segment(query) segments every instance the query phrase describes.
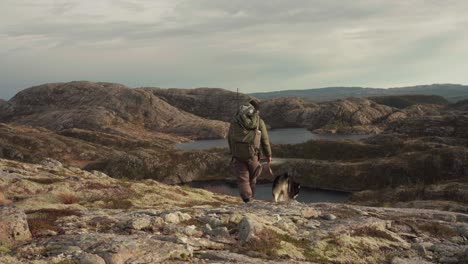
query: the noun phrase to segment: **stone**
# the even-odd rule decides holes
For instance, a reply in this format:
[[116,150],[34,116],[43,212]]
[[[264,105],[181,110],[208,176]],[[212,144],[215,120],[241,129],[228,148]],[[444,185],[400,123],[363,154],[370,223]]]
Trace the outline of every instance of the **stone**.
[[413,245],[412,243],[412,248],[419,252],[420,255],[425,256],[427,255],[427,251],[425,246],[423,244],[419,243],[414,243]]
[[441,263],[448,264],[458,264],[460,263],[459,259],[455,257],[450,257],[444,256],[439,259],[440,264]]
[[211,230],[210,234],[216,237],[229,237],[229,232],[227,228],[228,227],[218,227],[216,228]]
[[188,236],[198,236],[200,232],[198,231],[197,230],[195,225],[189,225],[191,226],[186,226],[183,231],[183,233],[187,235]]
[[178,212],[176,213],[178,216],[180,221],[186,221],[191,219],[192,218],[189,214],[185,213]]
[[40,164],[46,167],[53,168],[62,168],[63,166],[63,164],[61,162],[51,158],[46,158],[40,162]]
[[167,223],[169,223],[176,224],[180,222],[180,218],[179,218],[178,214],[174,213],[168,213],[163,216],[164,221]]
[[459,226],[457,229],[457,230],[461,236],[466,237],[464,238],[468,238],[468,226],[466,225],[462,225],[464,226]]
[[301,213],[302,217],[310,219],[308,218],[316,218],[320,215],[319,214],[314,208],[307,208],[302,210],[301,209]]
[[131,219],[127,224],[127,227],[136,230],[142,230],[151,226],[152,222],[152,221],[151,217],[147,216],[140,216],[135,219]]
[[256,237],[256,233],[257,234],[263,230],[263,225],[248,217],[244,217],[241,221],[238,226],[239,232],[239,237],[242,245],[249,241],[253,238]]
[[17,245],[17,244],[31,240],[32,236],[28,226],[27,219],[26,215],[23,210],[17,208],[11,207],[0,207],[0,246],[9,247]]
[[307,228],[315,229],[321,225],[321,223],[319,221],[311,219],[311,221],[310,219],[306,225]]
[[99,256],[95,254],[91,254],[86,252],[82,252],[73,259],[79,264],[105,264],[105,263],[104,259]]
[[323,217],[323,219],[331,221],[336,219],[337,217],[335,215],[331,214],[325,214],[327,215],[323,215],[322,219]]
[[43,230],[42,232],[41,230],[41,235],[48,236],[56,236],[58,233],[56,231],[50,230]]
[[200,218],[201,221],[207,223],[212,227],[217,227],[222,226],[224,225],[223,221],[222,221],[216,217],[212,216],[206,216],[208,217],[204,217]]

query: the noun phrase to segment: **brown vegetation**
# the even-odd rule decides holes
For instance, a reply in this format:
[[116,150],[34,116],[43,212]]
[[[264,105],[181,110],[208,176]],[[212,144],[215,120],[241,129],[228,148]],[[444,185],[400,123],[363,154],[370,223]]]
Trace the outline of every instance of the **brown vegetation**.
[[57,198],[64,204],[74,204],[79,202],[80,200],[74,195],[76,194],[70,193],[61,193],[57,195]]
[[7,205],[12,203],[12,201],[6,198],[6,197],[3,192],[0,192],[0,205]]
[[47,231],[48,230],[53,231],[59,233],[63,230],[55,223],[57,219],[62,217],[75,215],[80,217],[81,213],[78,211],[65,209],[61,210],[55,209],[42,209],[38,210],[25,211],[28,216],[28,225],[31,233],[33,237],[37,237],[41,235],[43,231]]

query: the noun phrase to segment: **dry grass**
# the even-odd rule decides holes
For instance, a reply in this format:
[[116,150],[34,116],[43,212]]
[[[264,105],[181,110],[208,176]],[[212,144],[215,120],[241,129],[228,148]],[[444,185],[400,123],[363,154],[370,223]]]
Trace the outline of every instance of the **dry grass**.
[[233,194],[229,188],[225,186],[206,186],[202,188],[204,189],[211,192],[224,195],[230,195],[232,196]]
[[380,238],[392,241],[395,239],[390,235],[384,231],[379,229],[367,226],[365,226],[354,230],[353,229],[352,235],[354,236],[367,237],[371,237]]
[[347,208],[338,208],[334,211],[334,215],[341,219],[351,218],[360,216],[360,214],[355,210]]
[[27,180],[41,184],[42,184],[46,185],[51,184],[62,181],[63,180],[51,178],[28,178]]
[[30,230],[33,237],[39,237],[43,231],[50,230],[60,233],[64,231],[55,223],[57,219],[62,217],[74,215],[80,216],[82,214],[78,211],[65,209],[63,210],[49,209],[40,209],[42,210],[25,211],[28,216],[28,225]]
[[6,198],[6,196],[2,193],[4,192],[0,192],[0,205],[8,205],[12,203],[12,201]]
[[279,257],[276,250],[280,248],[280,244],[281,240],[278,236],[278,234],[271,230],[266,228],[257,234],[257,238],[252,239],[244,245],[239,247],[239,250],[244,252],[249,251],[253,251],[261,254],[270,259]]
[[57,198],[64,204],[75,204],[79,202],[80,201],[74,194],[70,193],[61,193],[57,195]]
[[111,186],[95,181],[86,182],[83,186],[84,187],[80,187],[79,190],[101,190],[105,189],[118,188],[118,186],[117,185]]
[[449,227],[445,225],[435,222],[429,222],[431,223],[416,224],[418,229],[438,237],[450,238],[451,237],[457,236],[458,234],[456,231]]

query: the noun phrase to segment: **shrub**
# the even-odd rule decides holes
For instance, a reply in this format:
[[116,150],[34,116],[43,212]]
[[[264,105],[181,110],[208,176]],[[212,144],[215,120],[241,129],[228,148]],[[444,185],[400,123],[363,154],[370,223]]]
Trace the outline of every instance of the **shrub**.
[[58,199],[64,204],[74,204],[79,202],[79,200],[74,194],[70,193],[61,193],[57,195]]
[[28,216],[28,225],[31,233],[34,238],[40,236],[43,231],[48,230],[54,231],[60,233],[64,231],[55,223],[57,219],[62,217],[74,215],[80,216],[81,214],[78,210],[59,209],[41,209],[39,210],[25,211]]
[[435,236],[440,237],[448,238],[459,235],[459,234],[449,227],[436,222],[431,222],[429,223],[417,224],[417,227],[422,231],[426,232]]

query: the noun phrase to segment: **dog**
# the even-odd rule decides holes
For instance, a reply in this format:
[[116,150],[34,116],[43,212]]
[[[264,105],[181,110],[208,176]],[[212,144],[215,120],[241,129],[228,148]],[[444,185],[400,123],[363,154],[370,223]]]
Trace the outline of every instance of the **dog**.
[[294,199],[298,196],[300,189],[300,184],[294,181],[291,176],[287,173],[286,173],[276,177],[273,183],[272,190],[272,194],[274,198],[275,202],[284,201],[286,201]]

